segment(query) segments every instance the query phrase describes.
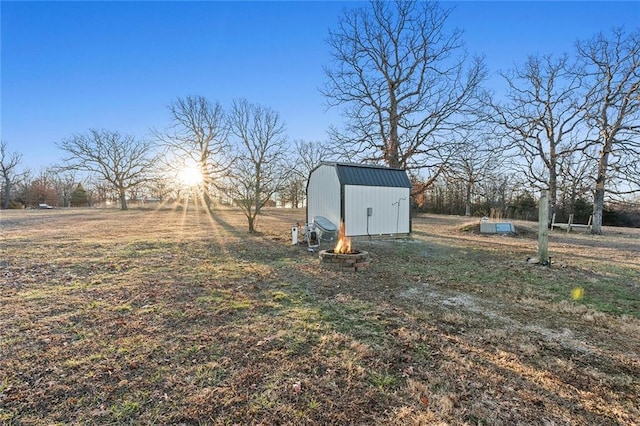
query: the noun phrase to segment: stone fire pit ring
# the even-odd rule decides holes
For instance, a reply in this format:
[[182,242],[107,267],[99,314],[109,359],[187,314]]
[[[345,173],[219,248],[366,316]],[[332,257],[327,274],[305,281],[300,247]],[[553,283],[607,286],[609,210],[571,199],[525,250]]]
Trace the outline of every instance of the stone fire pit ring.
[[359,270],[366,269],[370,264],[368,251],[358,251],[351,253],[335,253],[334,250],[321,250],[319,253],[319,257],[321,266],[331,269],[345,271],[352,271],[356,272]]

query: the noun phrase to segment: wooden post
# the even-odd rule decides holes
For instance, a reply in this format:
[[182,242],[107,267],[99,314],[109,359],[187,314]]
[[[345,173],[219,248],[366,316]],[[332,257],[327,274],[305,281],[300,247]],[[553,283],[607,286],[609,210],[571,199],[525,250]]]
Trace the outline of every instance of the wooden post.
[[547,191],[543,189],[539,202],[539,216],[538,220],[539,224],[538,253],[538,259],[542,265],[548,265],[549,261],[548,250],[548,225],[549,211]]
[[567,228],[567,232],[568,234],[571,230],[573,224],[573,220],[574,216],[575,215],[571,214],[569,216]]

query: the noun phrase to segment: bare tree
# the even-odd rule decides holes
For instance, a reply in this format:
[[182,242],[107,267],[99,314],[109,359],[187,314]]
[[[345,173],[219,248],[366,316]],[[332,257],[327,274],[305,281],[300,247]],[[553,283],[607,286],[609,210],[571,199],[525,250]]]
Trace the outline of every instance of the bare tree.
[[563,158],[559,165],[558,180],[558,203],[562,205],[565,215],[576,213],[576,208],[579,200],[590,199],[592,194],[593,178],[595,175],[596,163],[593,161],[594,155],[585,151],[576,151]]
[[55,207],[59,207],[61,199],[56,183],[57,176],[56,173],[53,169],[49,168],[47,169],[41,169],[37,175],[32,178],[30,174],[27,179],[26,178],[24,200],[26,206],[35,207],[41,204],[46,204]]
[[4,141],[0,141],[0,171],[3,182],[2,191],[3,189],[3,208],[8,210],[10,202],[12,186],[15,184],[15,180],[19,177],[17,170],[22,158],[22,154],[15,152],[9,152],[7,142],[3,140]]
[[320,162],[329,160],[330,154],[328,149],[325,144],[319,141],[308,142],[303,140],[296,140],[294,143],[296,163],[292,169],[295,174],[306,181],[309,177],[310,173]]
[[89,205],[93,206],[97,205],[102,206],[107,206],[109,201],[117,200],[118,196],[114,191],[113,186],[99,177],[94,176],[88,181],[87,190],[89,201]]
[[152,199],[156,201],[164,203],[167,199],[173,196],[175,197],[177,190],[176,182],[165,175],[159,174],[154,176],[148,181],[147,186],[149,192]]
[[507,83],[508,91],[504,103],[491,105],[492,114],[488,118],[500,126],[507,145],[505,149],[511,149],[516,159],[514,168],[528,178],[529,184],[541,189],[549,189],[549,205],[551,214],[555,211],[558,195],[558,178],[559,166],[563,158],[570,155],[581,147],[579,135],[581,119],[578,89],[581,85],[581,75],[570,62],[568,54],[556,59],[550,56],[531,56],[524,65],[501,75]]
[[490,146],[487,142],[488,136],[478,132],[470,132],[465,138],[450,160],[450,165],[445,173],[450,176],[452,180],[460,182],[464,187],[464,194],[465,216],[471,216],[472,212],[472,203],[474,194],[478,189],[478,184],[487,178],[491,172],[496,170],[503,159],[500,150]]
[[297,208],[305,198],[306,194],[306,186],[309,175],[312,169],[318,165],[321,161],[328,159],[329,153],[327,147],[320,141],[309,142],[302,140],[296,140],[294,143],[293,155],[287,158],[290,173],[282,191],[282,199],[291,203],[292,207]]
[[479,208],[485,216],[497,218],[507,217],[512,203],[518,193],[527,183],[522,181],[520,176],[502,168],[498,168],[487,171],[487,176],[477,183],[477,192],[479,200]]
[[286,150],[286,144],[285,127],[278,113],[266,107],[250,103],[245,100],[237,100],[233,102],[229,118],[231,133],[237,138],[237,151],[238,155],[235,161],[229,178],[230,184],[227,190],[241,208],[248,220],[248,229],[251,234],[256,231],[256,217],[271,198],[281,187],[287,176],[288,172],[285,166]]
[[[598,147],[596,175],[594,193],[593,222],[592,232],[601,235],[605,193],[615,190],[611,185],[611,178],[624,169],[625,165],[633,164],[637,165],[640,160],[640,29],[628,34],[622,29],[615,29],[609,38],[601,33],[589,40],[579,41],[576,45],[579,58],[583,62],[587,79],[586,104],[584,109],[590,132],[589,145]],[[634,192],[638,190],[638,186],[627,188],[626,192]],[[637,174],[635,181],[637,185]]]
[[342,107],[346,122],[344,130],[331,129],[334,144],[346,158],[375,163],[383,163],[391,167],[413,169],[431,168],[430,181],[435,179],[448,160],[452,135],[465,124],[466,113],[474,107],[475,94],[485,74],[483,61],[475,58],[466,70],[467,59],[460,31],[445,32],[445,24],[451,13],[433,2],[397,1],[380,1],[372,0],[369,8],[346,10],[336,30],[330,32],[329,43],[333,58],[332,67],[325,67],[327,82],[323,90],[329,105]]
[[126,192],[146,182],[150,170],[153,164],[151,145],[149,142],[136,140],[133,136],[122,135],[114,131],[90,129],[87,134],[77,134],[59,143],[58,147],[69,155],[64,160],[66,164],[65,168],[69,170],[78,170],[92,172],[110,184],[118,192],[122,211],[127,209]]
[[220,103],[212,103],[203,96],[189,96],[185,98],[178,98],[169,106],[172,122],[171,127],[165,132],[154,131],[154,135],[172,153],[168,166],[179,172],[187,162],[192,162],[199,167],[202,175],[204,200],[209,207],[212,200],[211,191],[219,182],[230,167],[228,136],[228,129],[224,111]]
[[71,207],[71,197],[73,192],[77,187],[78,182],[77,177],[75,171],[69,170],[65,171],[62,173],[55,173],[54,169],[50,170],[53,177],[54,175],[53,181],[57,191],[60,200],[59,205],[63,207]]

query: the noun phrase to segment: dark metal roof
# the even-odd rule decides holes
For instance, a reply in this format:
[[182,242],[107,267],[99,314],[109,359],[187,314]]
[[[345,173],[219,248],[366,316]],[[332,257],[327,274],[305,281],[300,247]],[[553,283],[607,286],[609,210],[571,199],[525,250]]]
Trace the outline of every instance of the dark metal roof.
[[328,163],[336,166],[339,182],[343,185],[354,185],[371,186],[411,188],[411,184],[405,170],[378,166],[353,164],[347,163]]

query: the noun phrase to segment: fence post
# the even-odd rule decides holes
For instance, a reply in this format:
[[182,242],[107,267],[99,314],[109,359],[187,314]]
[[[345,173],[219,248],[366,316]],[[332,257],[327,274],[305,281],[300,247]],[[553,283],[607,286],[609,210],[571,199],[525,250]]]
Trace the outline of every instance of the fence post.
[[542,189],[539,204],[539,213],[538,222],[539,226],[538,247],[538,258],[541,264],[545,265],[549,264],[548,247],[548,225],[549,211],[547,191]]

